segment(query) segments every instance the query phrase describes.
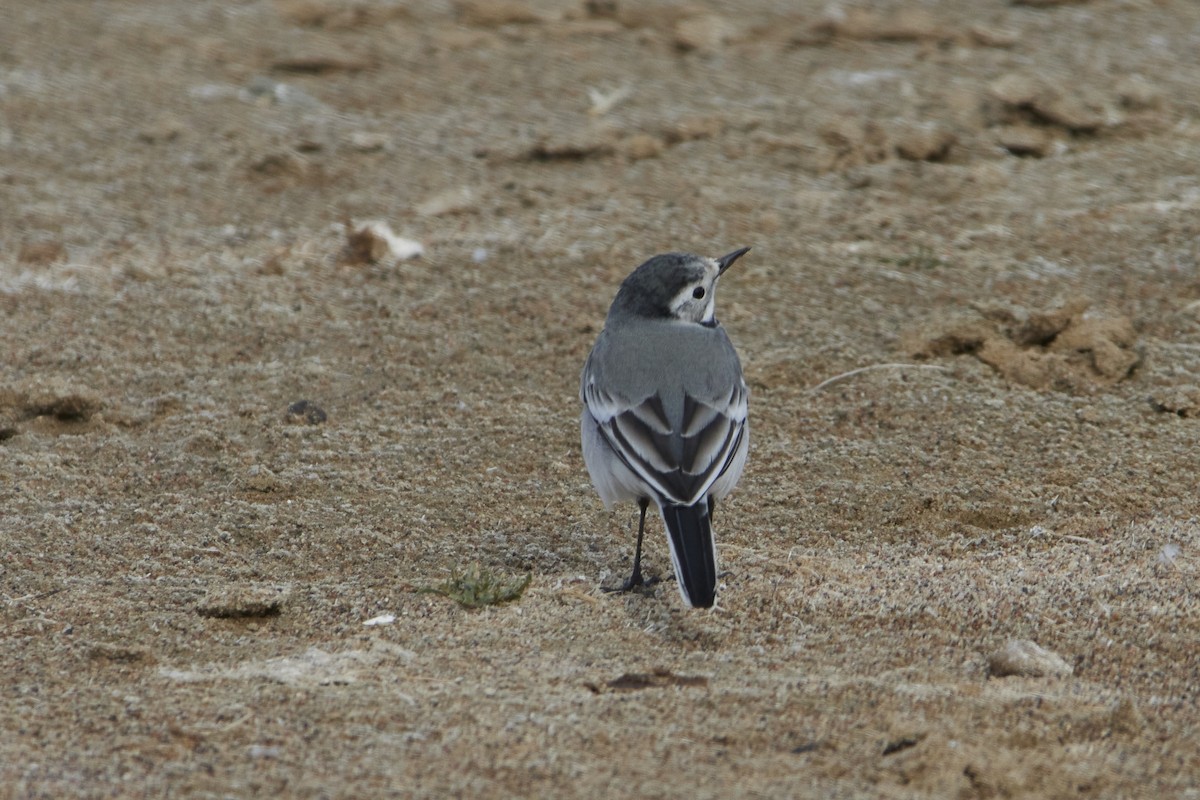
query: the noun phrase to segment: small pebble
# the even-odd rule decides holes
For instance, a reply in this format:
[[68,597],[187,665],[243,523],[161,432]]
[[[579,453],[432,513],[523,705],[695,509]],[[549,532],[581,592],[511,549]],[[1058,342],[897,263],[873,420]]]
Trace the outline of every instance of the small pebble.
[[665,145],[663,141],[657,137],[646,133],[637,133],[622,141],[621,148],[622,152],[630,159],[634,161],[656,157],[663,152]]
[[915,161],[939,161],[945,158],[957,140],[955,134],[935,123],[904,125],[899,130],[894,132],[894,144],[897,154],[902,158]]
[[303,424],[314,425],[321,424],[327,421],[327,414],[322,408],[307,400],[298,400],[288,406],[285,416],[285,421],[290,424]]
[[348,265],[375,264],[386,259],[403,260],[417,257],[423,254],[424,248],[420,243],[396,235],[387,224],[379,221],[372,221],[356,225],[349,223],[345,224],[346,244],[341,254],[341,263]]
[[1057,654],[1043,648],[1033,641],[1013,639],[1003,647],[988,656],[988,672],[993,677],[1019,676],[1032,677],[1065,677],[1073,674],[1073,668]]
[[387,134],[379,132],[360,130],[351,132],[346,139],[348,145],[353,149],[359,152],[373,152],[387,149],[391,143],[391,137]]
[[286,487],[274,472],[267,468],[257,464],[250,467],[241,487],[246,491],[268,494],[283,492]]
[[1158,87],[1138,75],[1127,75],[1118,80],[1115,87],[1116,93],[1122,106],[1132,109],[1141,109],[1158,107],[1162,102],[1162,92]]
[[1022,157],[1045,158],[1051,151],[1054,144],[1054,137],[1045,129],[1024,125],[997,127],[995,134],[997,144],[1011,154]]
[[422,216],[438,216],[458,214],[474,210],[477,205],[474,193],[469,187],[462,186],[444,190],[433,195],[422,202],[416,208],[417,213]]

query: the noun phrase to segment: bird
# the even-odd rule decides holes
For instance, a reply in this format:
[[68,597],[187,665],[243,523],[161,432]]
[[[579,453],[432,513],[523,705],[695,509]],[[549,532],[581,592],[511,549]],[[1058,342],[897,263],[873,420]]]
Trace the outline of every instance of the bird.
[[632,575],[616,592],[647,584],[641,573],[641,556],[647,508],[656,504],[666,529],[675,576],[683,602],[692,608],[711,608],[715,603],[718,577],[716,548],[711,526],[717,503],[733,490],[742,473],[749,448],[748,389],[737,352],[715,315],[715,292],[721,276],[751,248],[745,246],[716,259],[680,251],[656,255],[638,266],[621,284],[582,371],[580,384],[582,453],[592,482],[604,506],[611,510],[614,504],[634,500],[641,509]]

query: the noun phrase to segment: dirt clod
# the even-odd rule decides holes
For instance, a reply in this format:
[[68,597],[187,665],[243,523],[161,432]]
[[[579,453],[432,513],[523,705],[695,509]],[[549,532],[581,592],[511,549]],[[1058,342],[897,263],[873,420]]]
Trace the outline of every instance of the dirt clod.
[[1084,392],[1127,379],[1141,359],[1135,347],[1137,338],[1130,321],[1122,316],[1093,316],[1088,313],[1089,300],[1077,298],[1049,310],[1033,310],[977,307],[983,319],[953,318],[908,332],[904,337],[906,351],[911,357],[924,358],[971,353],[1009,380],[1034,388],[1073,392]]
[[38,241],[36,242],[27,242],[22,244],[17,254],[17,261],[22,264],[37,265],[46,265],[65,260],[67,253],[66,248],[62,242],[56,241]]
[[287,591],[274,586],[234,585],[212,589],[200,602],[195,609],[201,617],[229,619],[253,618],[279,616],[289,595]]
[[607,682],[606,686],[610,689],[620,691],[633,691],[670,686],[693,687],[707,687],[709,682],[707,678],[703,676],[678,675],[665,668],[657,668],[650,673],[626,673]]

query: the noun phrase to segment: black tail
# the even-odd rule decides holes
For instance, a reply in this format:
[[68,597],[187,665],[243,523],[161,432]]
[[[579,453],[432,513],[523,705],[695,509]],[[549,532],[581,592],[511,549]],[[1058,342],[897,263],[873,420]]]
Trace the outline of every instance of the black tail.
[[714,604],[717,580],[716,552],[711,528],[708,504],[704,499],[692,506],[665,505],[660,508],[667,529],[672,559],[681,595],[686,604],[693,607],[708,608]]

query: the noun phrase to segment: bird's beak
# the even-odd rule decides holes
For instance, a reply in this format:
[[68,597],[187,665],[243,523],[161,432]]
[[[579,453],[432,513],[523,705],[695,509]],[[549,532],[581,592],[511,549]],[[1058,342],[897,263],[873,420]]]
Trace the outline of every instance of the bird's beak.
[[743,247],[717,259],[716,260],[719,266],[718,277],[724,273],[734,262],[751,249],[750,247]]

